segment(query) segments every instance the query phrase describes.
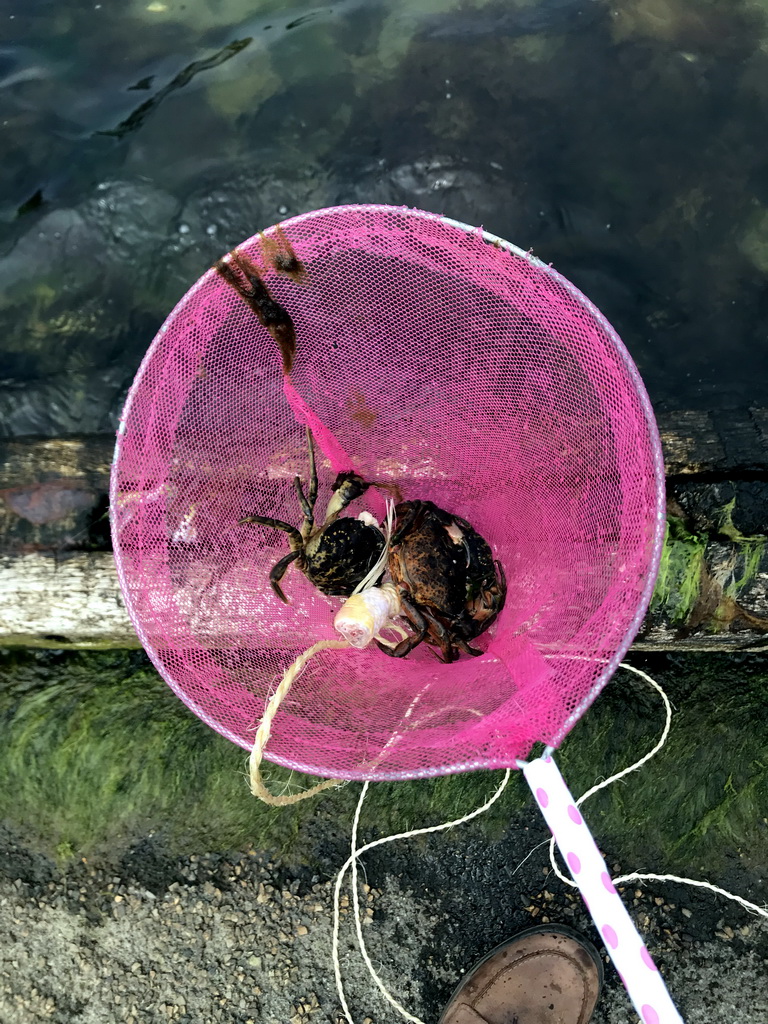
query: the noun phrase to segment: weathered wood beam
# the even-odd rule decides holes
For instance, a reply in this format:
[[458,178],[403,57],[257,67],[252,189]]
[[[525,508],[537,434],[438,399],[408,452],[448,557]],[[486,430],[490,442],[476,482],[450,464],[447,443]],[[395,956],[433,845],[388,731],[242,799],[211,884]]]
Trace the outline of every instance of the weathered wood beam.
[[667,477],[724,474],[736,477],[748,473],[768,473],[768,409],[753,407],[746,410],[740,409],[712,412],[696,410],[682,410],[659,413],[656,418],[663,446]]
[[[652,608],[634,647],[643,650],[727,650],[768,649],[768,410],[754,409],[717,418],[706,412],[679,412],[659,415],[670,502],[670,531]],[[107,496],[113,441],[109,435],[65,438],[0,441],[0,645],[97,648],[139,646],[125,609],[109,547]]]
[[[140,646],[125,608],[110,552],[90,552],[61,557],[39,553],[0,557],[0,645],[18,645],[53,648],[127,648]],[[661,599],[658,591],[650,614],[633,647],[639,650],[768,650],[768,556],[760,552],[760,568],[742,588],[734,587],[744,562],[744,551],[724,544],[706,550],[720,580],[709,570],[710,579],[697,588],[695,576],[705,571],[705,562],[694,552],[670,556],[679,560],[672,570],[678,579],[687,572],[692,574],[690,595],[685,606],[679,590],[673,589]]]
[[68,557],[35,552],[22,555],[0,556],[0,645],[18,645],[53,648],[125,648],[141,646],[128,616],[119,586],[111,552],[77,553]]

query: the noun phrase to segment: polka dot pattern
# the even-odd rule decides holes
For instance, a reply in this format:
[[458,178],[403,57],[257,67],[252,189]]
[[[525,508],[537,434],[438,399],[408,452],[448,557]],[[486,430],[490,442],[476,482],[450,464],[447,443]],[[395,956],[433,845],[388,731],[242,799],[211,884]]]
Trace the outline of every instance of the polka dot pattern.
[[588,827],[560,775],[556,764],[540,758],[522,765],[523,772],[539,804],[543,816],[577,885],[627,991],[643,1024],[684,1024],[666,989],[663,979],[624,906]]
[[658,969],[645,946],[643,946],[641,950],[641,958],[646,967],[653,971],[657,971]]
[[604,887],[609,893],[614,894],[617,892],[608,873],[603,871],[601,874],[601,880]]
[[580,825],[584,822],[578,808],[573,804],[568,805],[568,813],[569,817],[575,824]]

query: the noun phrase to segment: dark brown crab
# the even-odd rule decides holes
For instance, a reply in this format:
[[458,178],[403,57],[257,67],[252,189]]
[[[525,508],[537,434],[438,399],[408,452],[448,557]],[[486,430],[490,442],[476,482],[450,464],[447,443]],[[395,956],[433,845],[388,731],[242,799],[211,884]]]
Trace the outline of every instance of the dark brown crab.
[[476,656],[483,652],[468,645],[492,624],[504,606],[506,595],[506,580],[501,563],[493,558],[490,546],[467,521],[449,513],[429,501],[411,501],[398,504],[395,511],[397,518],[390,545],[389,570],[400,597],[402,611],[417,632],[391,648],[378,642],[381,650],[394,657],[403,657],[422,641],[439,649],[439,658],[446,663],[454,661],[461,652]]
[[339,518],[342,511],[356,498],[362,495],[370,485],[353,471],[337,475],[322,526],[315,525],[314,511],[318,490],[318,484],[312,435],[307,429],[310,469],[309,492],[305,495],[300,478],[296,477],[294,482],[304,518],[300,528],[270,517],[250,514],[239,521],[239,525],[255,523],[276,528],[288,534],[291,551],[275,564],[270,573],[270,582],[275,593],[283,602],[288,603],[280,583],[290,564],[295,562],[312,584],[325,594],[348,596],[374,567],[384,548],[384,537],[377,527],[351,517]]

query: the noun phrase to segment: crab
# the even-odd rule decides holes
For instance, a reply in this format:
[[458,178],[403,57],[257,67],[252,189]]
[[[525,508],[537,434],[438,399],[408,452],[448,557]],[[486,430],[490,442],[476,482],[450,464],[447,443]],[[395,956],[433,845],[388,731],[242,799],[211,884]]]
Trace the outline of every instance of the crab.
[[469,643],[489,628],[503,608],[506,596],[506,580],[501,562],[494,560],[489,544],[467,521],[440,508],[429,500],[402,502],[395,507],[396,521],[390,544],[388,567],[399,597],[401,611],[416,632],[394,645],[375,640],[383,652],[394,657],[403,657],[423,641],[438,649],[438,658],[447,664],[457,659],[461,651],[475,657],[483,653]]
[[318,483],[312,434],[307,429],[310,469],[309,494],[304,493],[300,477],[296,476],[294,482],[299,502],[304,514],[300,528],[270,517],[253,514],[240,519],[238,525],[257,524],[272,527],[287,533],[291,551],[274,565],[269,575],[271,585],[278,598],[285,603],[289,603],[280,584],[287,569],[294,562],[314,586],[326,595],[349,596],[375,567],[384,550],[385,540],[373,517],[363,512],[360,518],[339,517],[351,502],[362,495],[370,485],[354,472],[340,473],[335,480],[323,523],[318,527],[315,522],[314,513],[318,490]]

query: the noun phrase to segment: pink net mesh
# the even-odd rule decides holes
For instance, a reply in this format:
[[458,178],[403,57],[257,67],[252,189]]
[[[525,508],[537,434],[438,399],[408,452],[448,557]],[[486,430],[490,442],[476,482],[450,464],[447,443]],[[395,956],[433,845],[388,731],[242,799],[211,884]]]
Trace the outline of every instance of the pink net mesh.
[[[292,605],[282,605],[269,586],[268,571],[288,550],[285,533],[237,521],[253,512],[299,525],[302,517],[292,480],[309,478],[304,422],[311,423],[318,448],[321,517],[336,472],[353,467],[366,479],[397,482],[406,500],[425,498],[469,521],[489,542],[505,569],[509,587],[505,608],[496,623],[474,643],[486,653],[443,666],[424,643],[401,661],[374,649],[326,651],[312,659],[277,713],[266,755],[275,762],[318,774],[346,778],[404,778],[515,764],[538,740],[556,746],[606,683],[639,627],[656,574],[663,530],[663,469],[658,438],[646,393],[627,351],[603,317],[572,285],[537,260],[477,230],[419,211],[377,206],[353,206],[320,211],[282,223],[282,230],[308,271],[302,282],[270,270],[263,279],[294,320],[298,350],[289,382],[275,342],[242,298],[213,270],[204,275],[169,315],[138,372],[121,421],[112,479],[113,540],[121,586],[138,634],[163,677],[194,713],[235,742],[249,748],[267,699],[293,658],[319,639],[334,637],[332,620],[342,600],[321,595],[294,567],[282,582]],[[347,513],[384,512],[383,494],[372,487]],[[238,247],[263,266],[264,237],[276,237],[273,228]]]

